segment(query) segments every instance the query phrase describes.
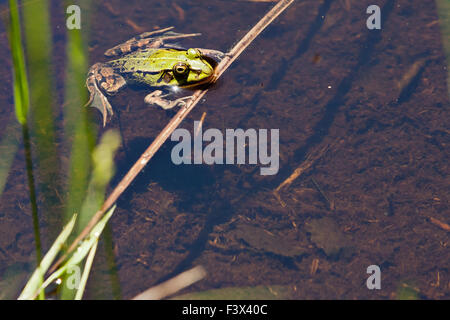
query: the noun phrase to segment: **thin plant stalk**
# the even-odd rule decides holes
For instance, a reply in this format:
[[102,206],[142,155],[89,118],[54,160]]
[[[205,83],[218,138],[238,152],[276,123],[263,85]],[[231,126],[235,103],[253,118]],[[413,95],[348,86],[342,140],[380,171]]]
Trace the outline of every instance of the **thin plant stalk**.
[[[41,244],[35,186],[31,150],[30,137],[27,119],[30,101],[29,98],[29,89],[26,68],[20,25],[20,19],[16,0],[9,0],[9,37],[13,62],[14,83],[13,81],[15,109],[17,119],[22,127],[22,133],[24,145],[28,185],[29,189],[35,241],[37,265],[39,265],[41,258]],[[39,296],[40,299],[44,299],[44,293],[41,289]]]
[[[73,242],[66,253],[67,255],[74,250],[79,242],[85,237],[101,218],[105,213],[116,201],[150,160],[172,133],[193,109],[207,92],[209,90],[196,90],[185,106],[181,108],[140,157],[119,183],[106,200],[100,209],[94,215],[85,228]],[[228,52],[223,60],[216,67],[213,81],[216,81],[225,71],[260,33],[289,6],[295,0],[280,0],[229,52]],[[54,270],[67,256],[63,255],[50,270]]]
[[[26,164],[27,177],[29,190],[30,202],[32,212],[33,228],[35,239],[36,256],[37,264],[39,264],[42,258],[41,247],[41,242],[39,226],[38,211],[36,193],[35,186],[35,182],[33,173],[33,169],[31,151],[30,137],[27,124],[22,124],[22,131],[24,143],[24,147]],[[42,290],[40,294],[40,299],[44,299],[44,293]]]

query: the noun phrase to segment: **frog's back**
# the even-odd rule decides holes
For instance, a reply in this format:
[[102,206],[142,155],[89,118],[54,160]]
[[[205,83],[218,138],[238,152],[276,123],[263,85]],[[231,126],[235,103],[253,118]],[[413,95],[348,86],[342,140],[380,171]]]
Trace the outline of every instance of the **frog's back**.
[[158,73],[163,70],[171,69],[172,65],[176,63],[178,59],[176,57],[179,50],[173,49],[146,49],[127,54],[115,60],[110,61],[109,64],[119,72],[126,74],[126,73],[143,72]]

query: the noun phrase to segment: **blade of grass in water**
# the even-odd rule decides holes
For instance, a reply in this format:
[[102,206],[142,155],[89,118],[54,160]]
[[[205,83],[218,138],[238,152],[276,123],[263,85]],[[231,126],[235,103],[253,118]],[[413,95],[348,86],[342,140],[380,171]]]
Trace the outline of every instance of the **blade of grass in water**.
[[[37,294],[38,290],[43,291],[46,287],[65,273],[71,268],[75,267],[85,258],[88,253],[91,253],[91,255],[86,263],[88,269],[85,269],[84,278],[82,280],[86,282],[90,267],[92,263],[95,251],[91,251],[97,245],[99,238],[109,219],[112,215],[115,209],[114,205],[110,210],[92,230],[88,237],[87,236],[77,249],[65,263],[48,277],[42,284],[37,281],[38,278],[46,272],[54,259],[59,252],[69,236],[74,227],[77,215],[74,215],[67,225],[64,228],[55,241],[37,269],[36,269],[19,297],[19,300],[27,300],[34,299]],[[81,290],[77,296],[81,298],[84,291],[85,284],[82,283],[78,290]]]
[[[69,174],[65,218],[66,220],[76,212],[80,213],[79,221],[84,221],[83,213],[81,213],[82,205],[87,194],[89,183],[89,178],[92,165],[91,160],[91,156],[95,143],[95,131],[88,118],[87,108],[82,108],[87,100],[87,94],[85,86],[86,72],[88,67],[87,54],[86,39],[88,27],[85,23],[88,21],[86,14],[89,10],[90,5],[89,1],[81,1],[77,4],[80,5],[83,16],[83,22],[82,29],[67,30],[67,35],[66,54],[67,58],[65,88],[65,137],[72,137],[72,141],[68,141],[71,150],[69,168]],[[61,299],[74,299],[74,294],[73,290],[69,290],[64,286],[61,293]],[[78,222],[74,234],[76,235],[80,225]],[[70,4],[67,0],[65,3],[66,7]]]
[[49,276],[42,285],[41,289],[45,288],[54,281],[60,277],[70,269],[75,267],[79,265],[88,254],[94,245],[97,243],[102,232],[113,213],[116,207],[114,205],[108,212],[97,224],[91,231],[91,232],[85,240],[81,242],[78,248],[74,252],[70,258],[58,269]]
[[19,123],[23,125],[27,123],[27,116],[29,108],[29,90],[26,70],[24,53],[22,45],[22,40],[20,26],[20,21],[17,4],[16,0],[9,0],[10,15],[9,16],[9,39],[13,63],[13,68],[14,78],[13,82],[15,109],[16,116]]
[[92,215],[94,213],[98,210],[103,202],[106,189],[115,172],[114,159],[115,153],[120,145],[121,141],[120,135],[117,131],[109,130],[103,134],[99,144],[96,147],[92,153],[93,169],[85,200],[81,208],[80,215],[80,219],[84,219],[83,221],[79,221],[79,226],[84,227],[87,223]]
[[25,300],[32,299],[32,297],[42,284],[41,280],[47,271],[53,261],[59,252],[71,233],[75,224],[76,218],[75,214],[58,236],[38,267],[33,274],[20,295],[18,299],[21,300]]
[[[105,189],[114,173],[114,155],[120,144],[120,136],[118,132],[110,130],[103,135],[99,144],[95,149],[93,153],[93,158],[94,168],[85,202],[83,204],[81,214],[84,211],[95,210],[103,200]],[[69,269],[77,266],[89,252],[89,255],[84,268],[83,274],[78,285],[71,288],[63,284],[62,288],[63,298],[70,298],[81,299],[90,271],[91,266],[94,258],[98,240],[101,234],[114,210],[113,208],[107,217],[95,226],[86,241],[82,243],[78,249],[66,262],[63,267],[51,274],[43,284],[41,290],[57,278],[63,276]],[[40,265],[34,273],[21,295],[18,299],[33,299],[36,292],[42,285],[36,280],[46,273],[50,265],[65,243],[74,227],[76,219],[76,215],[74,215],[64,229],[59,235]]]
[[98,244],[98,239],[93,245],[89,252],[88,256],[86,260],[85,266],[83,270],[83,272],[77,292],[75,296],[75,300],[81,300],[84,293],[84,292],[88,278],[95,255]]
[[[24,148],[26,163],[27,177],[30,197],[30,201],[32,212],[34,233],[36,250],[37,264],[41,262],[41,245],[36,196],[34,178],[32,170],[32,162],[30,137],[27,118],[29,107],[29,91],[24,54],[22,43],[19,14],[16,0],[9,0],[9,38],[13,63],[13,86],[15,107],[15,111],[18,122],[22,125],[22,132],[24,144]],[[45,294],[41,291],[39,296],[42,300]]]
[[[82,108],[87,100],[87,91],[85,87],[86,73],[88,67],[87,54],[87,50],[83,36],[87,35],[85,23],[82,25],[83,34],[79,29],[67,30],[67,43],[66,48],[67,62],[65,94],[65,112],[64,116],[66,120],[65,129],[65,135],[73,139],[69,141],[71,152],[70,161],[66,213],[66,219],[70,218],[74,212],[80,212],[82,204],[84,200],[88,186],[91,167],[91,154],[95,144],[95,132],[93,126],[88,120],[87,108]],[[82,7],[83,14],[89,10],[89,2],[81,1],[81,5],[88,5]],[[83,15],[83,21],[88,20]]]
[[[114,164],[114,155],[120,145],[120,135],[117,131],[109,130],[103,134],[99,144],[97,145],[92,154],[93,168],[91,177],[84,202],[81,207],[80,218],[84,218],[85,220],[78,223],[79,226],[84,226],[92,215],[94,213],[95,213],[103,202],[106,188],[115,171]],[[81,287],[82,289],[80,293],[80,287],[75,293],[74,289],[67,286],[63,286],[61,295],[63,299],[81,299],[92,262],[93,256],[86,263],[82,278]],[[107,244],[108,248],[113,245]],[[91,254],[94,255],[95,251]]]
[[36,182],[42,199],[42,205],[40,209],[41,219],[49,225],[47,238],[52,239],[56,238],[55,230],[59,230],[61,221],[59,211],[62,204],[57,192],[62,188],[59,183],[60,169],[54,126],[53,95],[54,88],[53,84],[52,61],[52,44],[51,40],[52,36],[49,14],[48,0],[22,0],[23,23],[26,47],[27,66],[30,86],[30,95],[31,103],[29,124],[36,156],[35,165],[39,178]]

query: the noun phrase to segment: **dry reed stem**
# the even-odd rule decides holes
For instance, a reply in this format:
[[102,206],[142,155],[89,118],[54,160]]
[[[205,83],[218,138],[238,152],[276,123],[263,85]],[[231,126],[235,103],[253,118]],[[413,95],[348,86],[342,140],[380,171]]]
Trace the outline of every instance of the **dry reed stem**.
[[201,266],[197,266],[180,274],[168,280],[141,293],[133,298],[133,300],[160,300],[166,297],[170,296],[183,289],[202,279],[206,276],[206,270]]
[[[49,272],[53,272],[76,247],[80,241],[88,235],[91,230],[106,212],[117,200],[162,145],[190,112],[204,96],[208,90],[196,90],[185,106],[181,108],[141,156],[111,193],[102,206],[93,216],[85,228],[73,242],[67,251],[52,267]],[[221,62],[217,65],[212,81],[215,82],[223,73],[256,37],[295,0],[281,0],[229,51]]]
[[317,149],[312,152],[308,154],[304,162],[301,163],[288,178],[281,183],[274,191],[279,192],[281,188],[288,186],[296,179],[312,166],[328,149],[330,145],[326,145],[319,150]]

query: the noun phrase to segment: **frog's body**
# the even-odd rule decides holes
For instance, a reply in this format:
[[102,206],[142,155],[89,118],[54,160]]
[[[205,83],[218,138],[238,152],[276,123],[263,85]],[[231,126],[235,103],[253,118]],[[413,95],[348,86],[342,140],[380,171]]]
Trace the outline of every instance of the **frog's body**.
[[[107,116],[113,114],[112,108],[103,92],[109,95],[114,95],[127,85],[138,84],[153,87],[175,86],[186,88],[197,86],[211,81],[214,73],[214,59],[220,59],[223,54],[219,51],[207,49],[196,49],[192,48],[187,50],[174,46],[167,45],[163,46],[165,40],[198,35],[196,34],[178,34],[171,32],[164,32],[172,28],[168,28],[151,32],[147,32],[109,50],[104,54],[108,56],[120,56],[115,59],[104,63],[97,63],[90,68],[86,84],[90,94],[90,99],[88,103],[99,109],[103,115],[103,123],[106,124]],[[145,97],[145,102],[159,105],[165,109],[171,108],[179,104],[183,104],[186,97],[172,101],[164,100],[160,90],[156,90]],[[164,33],[159,36],[152,36],[158,33]]]
[[203,60],[199,51],[195,49],[190,49],[186,51],[182,51],[175,49],[147,49],[126,55],[118,59],[108,62],[107,65],[113,68],[115,72],[123,76],[128,81],[156,87],[162,86],[173,85],[184,87],[195,86],[209,79],[213,72],[213,68],[207,61]]

